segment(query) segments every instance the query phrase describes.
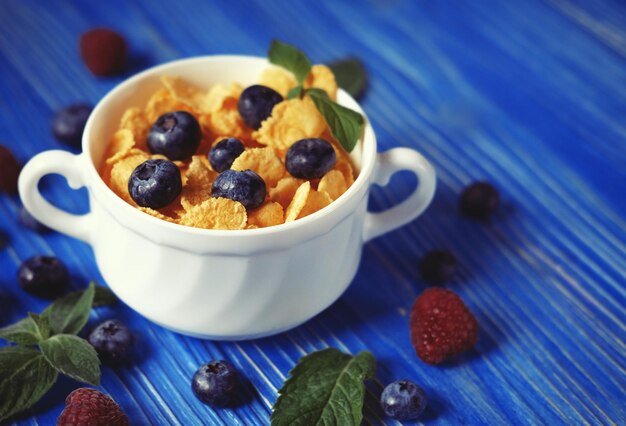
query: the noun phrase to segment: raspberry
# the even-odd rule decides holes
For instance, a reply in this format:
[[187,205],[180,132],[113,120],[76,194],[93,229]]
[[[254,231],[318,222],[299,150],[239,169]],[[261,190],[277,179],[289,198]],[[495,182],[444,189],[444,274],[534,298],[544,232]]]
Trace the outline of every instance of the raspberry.
[[21,169],[20,165],[12,153],[4,146],[0,145],[0,192],[3,192],[11,194],[17,194],[17,183],[19,174]]
[[412,309],[410,321],[410,328],[411,340],[418,356],[425,362],[429,364],[438,364],[473,347],[477,339],[478,331],[478,326],[475,318],[458,295],[449,290],[438,288],[428,288],[416,300]]
[[102,426],[128,426],[129,424],[127,417],[117,404],[108,396],[92,388],[79,388],[70,393],[66,399],[66,405],[57,421],[57,426],[70,426],[79,425]]
[[118,33],[109,29],[102,28],[98,28],[85,32],[80,39],[80,52],[84,62],[91,72],[98,76],[112,76],[122,71],[125,63],[127,50],[125,39]]

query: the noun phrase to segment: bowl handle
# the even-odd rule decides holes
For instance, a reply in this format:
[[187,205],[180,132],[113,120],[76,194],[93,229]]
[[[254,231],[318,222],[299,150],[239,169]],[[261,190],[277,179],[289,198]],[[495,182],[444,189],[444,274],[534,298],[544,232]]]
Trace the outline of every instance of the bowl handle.
[[387,185],[392,175],[401,170],[407,170],[416,174],[419,180],[417,189],[403,201],[397,205],[379,213],[367,212],[364,225],[364,241],[368,241],[403,225],[418,217],[428,206],[433,198],[436,186],[436,173],[429,161],[416,151],[408,148],[394,148],[378,155],[377,162],[377,168],[374,173],[373,182],[382,186]]
[[56,207],[43,198],[38,188],[38,181],[47,174],[59,174],[65,177],[70,187],[74,189],[78,189],[86,185],[81,171],[82,167],[82,155],[76,155],[60,150],[51,150],[39,154],[34,157],[25,165],[20,174],[18,182],[19,194],[26,209],[40,222],[53,229],[89,243],[92,220],[91,213],[80,215],[71,214]]

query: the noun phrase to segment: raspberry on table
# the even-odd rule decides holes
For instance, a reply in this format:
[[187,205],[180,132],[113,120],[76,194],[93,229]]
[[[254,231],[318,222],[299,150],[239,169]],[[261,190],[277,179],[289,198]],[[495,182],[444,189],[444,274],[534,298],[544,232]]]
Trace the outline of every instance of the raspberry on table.
[[18,271],[18,281],[21,288],[32,295],[39,297],[52,299],[62,294],[66,289],[70,281],[70,275],[65,265],[58,258],[51,256],[34,256],[23,262]]
[[172,161],[156,159],[158,160],[147,160],[135,168],[130,177],[128,183],[128,190],[131,197],[139,206],[157,209],[165,207],[178,197],[182,190],[182,181],[179,168]]
[[113,399],[95,389],[89,388],[79,388],[70,393],[66,399],[64,408],[57,420],[57,426],[128,426],[129,422],[127,416]]
[[217,177],[212,186],[212,197],[218,197],[227,198],[241,203],[249,210],[257,208],[264,202],[266,194],[266,186],[264,180],[257,174],[251,170],[237,171],[229,169],[223,172]]
[[60,109],[53,118],[52,123],[52,132],[56,139],[65,144],[73,147],[80,148],[82,141],[82,137],[86,122],[93,108],[91,105],[79,103]]
[[455,273],[457,264],[456,258],[453,253],[447,250],[432,250],[425,254],[420,261],[419,267],[423,279],[427,282],[434,284],[441,284],[450,280]]
[[199,145],[202,135],[200,126],[197,120],[193,115],[186,111],[176,111],[161,115],[152,126],[148,135],[147,142],[151,153],[164,155],[171,160],[183,160],[194,154]]
[[400,421],[408,421],[417,419],[425,409],[427,400],[423,389],[413,382],[406,380],[400,380],[391,383],[385,387],[381,395],[380,403],[383,410],[387,416]]
[[261,127],[262,122],[270,116],[275,105],[283,101],[283,97],[276,91],[268,87],[261,85],[254,85],[247,88],[242,92],[238,102],[238,110],[241,117],[246,124],[251,128],[257,130]]
[[98,325],[90,334],[88,338],[89,343],[95,348],[102,362],[106,364],[115,366],[121,364],[129,359],[134,343],[134,336],[127,326],[119,320],[114,319],[112,320],[107,320]]
[[124,37],[117,32],[110,29],[102,28],[96,28],[83,33],[80,39],[80,53],[83,60],[90,71],[97,76],[111,76],[120,73],[123,69],[125,65],[127,52],[127,46]]
[[410,334],[412,343],[420,359],[429,364],[438,364],[473,347],[478,337],[478,326],[475,318],[458,295],[449,290],[440,288],[429,288],[418,296],[413,306],[410,319]]
[[223,360],[215,360],[199,367],[192,379],[192,390],[198,399],[207,405],[219,407],[227,406],[233,402],[240,388],[240,384],[238,374],[236,369],[230,362]]
[[16,194],[18,191],[17,185],[19,174],[21,170],[21,166],[10,150],[4,146],[0,144],[0,192],[4,192],[10,194]]
[[297,178],[306,179],[315,179],[323,177],[336,164],[336,155],[335,151],[330,143],[322,139],[316,138],[308,138],[297,141],[288,149],[285,159],[285,164],[286,168],[291,175]]
[[475,182],[464,189],[459,200],[459,207],[462,214],[467,217],[475,220],[484,221],[490,218],[497,209],[500,202],[499,194],[496,188],[488,182]]

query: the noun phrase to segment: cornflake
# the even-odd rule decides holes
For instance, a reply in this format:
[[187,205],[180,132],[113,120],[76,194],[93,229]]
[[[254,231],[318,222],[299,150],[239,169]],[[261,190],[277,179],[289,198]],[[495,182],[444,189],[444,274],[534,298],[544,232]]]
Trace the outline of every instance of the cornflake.
[[245,207],[239,202],[224,198],[208,198],[205,201],[186,210],[185,214],[181,217],[179,223],[183,225],[207,229],[236,230],[244,229],[247,223],[247,216]]

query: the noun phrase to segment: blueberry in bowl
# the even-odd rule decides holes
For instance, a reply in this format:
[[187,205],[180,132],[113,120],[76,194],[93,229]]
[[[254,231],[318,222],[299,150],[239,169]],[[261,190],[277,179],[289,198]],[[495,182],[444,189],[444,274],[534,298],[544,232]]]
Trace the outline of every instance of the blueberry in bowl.
[[336,154],[331,144],[323,139],[315,138],[302,139],[296,142],[288,149],[285,160],[285,164],[286,168],[291,175],[297,178],[306,179],[315,179],[323,177],[336,163]]
[[220,173],[230,168],[236,158],[244,152],[245,148],[242,142],[238,138],[229,137],[221,140],[213,146],[208,156],[209,162],[214,170]]
[[266,193],[266,186],[264,180],[257,174],[251,170],[237,171],[230,169],[223,172],[217,177],[212,186],[212,196],[227,198],[241,203],[249,210],[259,207],[265,199]]
[[182,160],[189,157],[194,154],[198,147],[201,139],[201,129],[197,120],[193,115],[186,111],[176,111],[161,115],[152,126],[148,135],[147,142],[151,153],[164,155],[171,160]]
[[139,206],[155,209],[163,208],[176,199],[182,190],[182,182],[179,168],[172,161],[157,159],[145,161],[135,168],[130,177],[128,184],[128,190],[131,197]]
[[261,85],[252,85],[243,91],[238,101],[238,110],[241,117],[246,124],[251,128],[256,130],[260,128],[263,121],[269,117],[275,105],[283,101],[283,96],[271,88]]

